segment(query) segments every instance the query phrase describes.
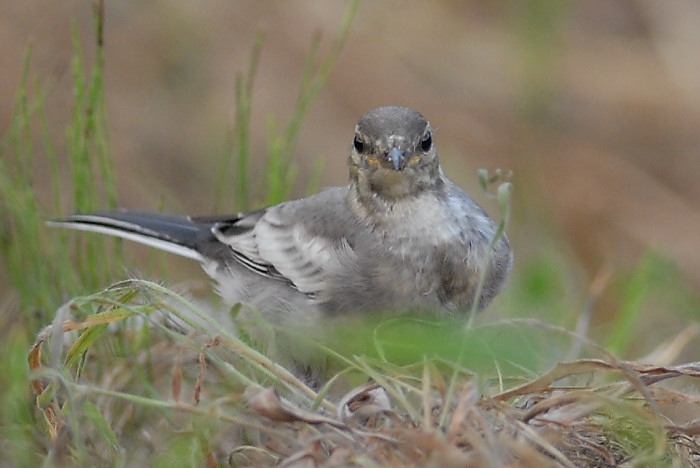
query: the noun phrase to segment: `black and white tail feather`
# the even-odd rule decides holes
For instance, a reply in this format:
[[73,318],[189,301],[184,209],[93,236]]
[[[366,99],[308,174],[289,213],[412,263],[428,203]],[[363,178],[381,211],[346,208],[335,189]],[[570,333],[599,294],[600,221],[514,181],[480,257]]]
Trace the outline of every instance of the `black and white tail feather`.
[[200,261],[205,261],[197,246],[208,237],[214,238],[211,232],[211,223],[198,223],[186,216],[119,210],[121,211],[99,212],[88,214],[77,214],[48,221],[47,225],[53,227],[61,227],[99,233],[118,237],[146,245],[188,258]]

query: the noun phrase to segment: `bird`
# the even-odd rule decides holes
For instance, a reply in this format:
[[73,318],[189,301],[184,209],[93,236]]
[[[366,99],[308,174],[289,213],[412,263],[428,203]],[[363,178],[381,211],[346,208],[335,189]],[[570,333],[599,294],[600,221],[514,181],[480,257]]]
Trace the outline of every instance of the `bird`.
[[[221,216],[190,216],[120,210],[71,215],[49,221],[49,225],[96,232],[128,239],[201,262],[227,305],[246,304],[280,327],[305,330],[320,326],[325,321],[348,316],[364,316],[387,311],[427,310],[439,317],[457,317],[473,308],[484,309],[502,289],[513,264],[513,254],[505,233],[492,243],[498,227],[474,199],[447,177],[439,161],[431,125],[421,113],[408,107],[386,106],[370,110],[357,121],[348,156],[349,184],[323,189],[314,195],[247,212]],[[302,369],[307,358],[285,351],[281,352]],[[485,276],[479,297],[475,297],[481,274]]]

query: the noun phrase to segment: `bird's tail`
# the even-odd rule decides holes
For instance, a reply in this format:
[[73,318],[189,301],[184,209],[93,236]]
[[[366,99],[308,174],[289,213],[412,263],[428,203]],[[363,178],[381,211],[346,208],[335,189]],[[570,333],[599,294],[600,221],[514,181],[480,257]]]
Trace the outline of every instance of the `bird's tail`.
[[106,211],[88,214],[77,214],[48,221],[46,225],[54,227],[62,227],[111,235],[144,244],[185,257],[203,261],[204,259],[199,248],[213,238],[211,227],[213,223],[197,222],[186,216],[155,213],[150,213],[126,211]]

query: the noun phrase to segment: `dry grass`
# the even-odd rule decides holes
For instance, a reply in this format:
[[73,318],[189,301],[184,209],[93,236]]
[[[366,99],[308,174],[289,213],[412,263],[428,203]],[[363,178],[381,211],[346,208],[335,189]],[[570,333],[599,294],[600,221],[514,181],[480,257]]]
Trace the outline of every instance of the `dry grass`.
[[[85,465],[255,466],[531,466],[535,467],[700,466],[700,399],[672,382],[700,378],[700,364],[656,365],[616,360],[610,356],[562,362],[536,377],[498,376],[487,378],[476,376],[461,365],[434,358],[400,368],[361,357],[347,358],[347,368],[317,392],[229,332],[194,305],[159,285],[133,279],[90,297],[74,299],[57,314],[57,320],[41,332],[29,355],[38,412],[44,416],[48,459],[57,464]],[[652,359],[670,362],[698,332],[692,328],[661,348]],[[372,381],[346,391],[350,373]],[[547,325],[525,320],[522,327]]]

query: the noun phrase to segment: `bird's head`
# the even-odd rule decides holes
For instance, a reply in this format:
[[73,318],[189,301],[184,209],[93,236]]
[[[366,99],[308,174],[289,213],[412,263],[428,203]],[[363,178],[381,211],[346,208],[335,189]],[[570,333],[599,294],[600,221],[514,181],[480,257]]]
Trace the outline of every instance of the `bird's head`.
[[429,122],[419,113],[409,108],[393,106],[374,109],[363,116],[357,123],[348,161],[351,182],[355,183],[360,197],[377,196],[389,200],[396,200],[407,197],[416,196],[427,190],[435,189],[442,185],[441,172]]

